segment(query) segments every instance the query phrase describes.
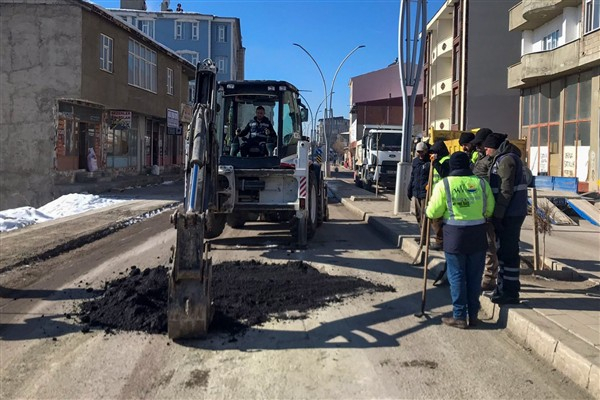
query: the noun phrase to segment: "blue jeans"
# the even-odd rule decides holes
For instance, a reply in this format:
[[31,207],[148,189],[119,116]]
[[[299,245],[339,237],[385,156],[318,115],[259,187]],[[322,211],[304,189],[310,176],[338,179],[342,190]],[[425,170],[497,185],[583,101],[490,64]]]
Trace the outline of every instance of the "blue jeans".
[[447,265],[447,274],[450,287],[453,309],[453,318],[465,320],[467,316],[472,320],[476,318],[480,307],[479,297],[481,293],[481,284],[485,263],[485,250],[471,254],[445,253]]

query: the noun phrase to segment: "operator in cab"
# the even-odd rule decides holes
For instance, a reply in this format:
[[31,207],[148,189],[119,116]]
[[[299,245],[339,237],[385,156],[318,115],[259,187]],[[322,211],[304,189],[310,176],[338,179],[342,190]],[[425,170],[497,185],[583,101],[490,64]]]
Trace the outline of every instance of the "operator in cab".
[[242,142],[240,146],[240,152],[242,157],[255,156],[263,156],[267,154],[272,157],[277,140],[276,132],[270,120],[265,115],[265,110],[263,106],[256,107],[256,116],[248,123],[244,129],[237,129],[236,136],[242,138]]

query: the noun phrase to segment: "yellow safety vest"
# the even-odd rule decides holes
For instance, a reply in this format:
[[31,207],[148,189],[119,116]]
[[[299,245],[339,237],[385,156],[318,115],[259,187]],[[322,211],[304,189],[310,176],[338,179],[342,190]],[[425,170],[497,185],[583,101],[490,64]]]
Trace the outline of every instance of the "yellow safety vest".
[[[432,181],[433,185],[434,185],[442,179],[437,170],[434,168]],[[449,160],[450,156],[448,155],[439,160],[440,165],[442,164],[447,160]]]
[[486,219],[492,216],[495,204],[494,198],[489,183],[483,179],[476,176],[451,176],[443,179],[441,184],[435,186],[426,213],[429,218],[437,218],[442,217],[446,225],[463,226],[471,226],[484,224]]

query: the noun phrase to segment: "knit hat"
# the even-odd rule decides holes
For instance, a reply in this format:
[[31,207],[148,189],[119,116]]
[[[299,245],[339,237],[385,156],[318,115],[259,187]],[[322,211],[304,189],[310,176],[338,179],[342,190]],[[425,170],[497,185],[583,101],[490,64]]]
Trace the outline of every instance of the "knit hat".
[[506,140],[507,136],[506,134],[498,133],[492,133],[487,136],[485,140],[483,141],[482,146],[486,148],[498,149],[502,143]]
[[418,142],[416,146],[416,151],[426,151],[428,148],[427,144],[423,142]]
[[461,169],[469,169],[470,163],[470,159],[466,152],[459,151],[454,153],[450,156],[449,163],[450,169],[451,171]]
[[471,144],[475,145],[483,143],[487,136],[493,132],[488,128],[480,128],[475,135],[474,139],[470,142]]
[[475,136],[473,133],[469,132],[462,132],[459,139],[459,145],[461,145],[461,146],[471,142],[475,137]]

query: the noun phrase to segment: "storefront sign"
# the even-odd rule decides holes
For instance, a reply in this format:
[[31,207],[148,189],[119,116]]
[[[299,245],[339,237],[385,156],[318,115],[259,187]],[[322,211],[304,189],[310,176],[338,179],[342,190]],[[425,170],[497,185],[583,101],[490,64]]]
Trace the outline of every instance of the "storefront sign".
[[167,109],[167,134],[172,135],[177,135],[179,126],[179,113],[177,110]]
[[548,146],[543,146],[541,147],[530,147],[529,162],[529,167],[534,175],[548,175]]
[[581,181],[588,181],[589,154],[590,146],[564,146],[563,167],[563,176],[568,177],[576,177]]
[[182,102],[181,107],[180,121],[184,123],[190,123],[192,119],[193,113],[193,107],[188,104],[183,103]]
[[132,115],[132,111],[110,111],[110,128],[114,130],[126,130],[131,128]]

